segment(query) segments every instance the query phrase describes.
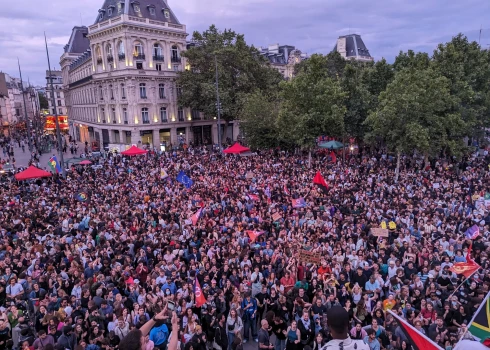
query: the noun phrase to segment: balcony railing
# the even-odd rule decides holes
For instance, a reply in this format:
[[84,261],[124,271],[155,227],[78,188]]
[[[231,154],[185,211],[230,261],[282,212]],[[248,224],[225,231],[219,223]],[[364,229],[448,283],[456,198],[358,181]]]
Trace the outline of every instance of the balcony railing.
[[150,124],[150,121],[148,120],[143,120],[142,123],[145,124]]
[[125,53],[119,53],[118,55],[119,61],[125,60]]
[[112,55],[108,55],[110,56],[107,56],[107,60],[110,64],[111,63],[114,61],[114,57]]
[[103,61],[102,58],[97,58],[97,64],[101,65]]
[[180,63],[181,61],[181,57],[173,56],[171,58],[171,62],[174,63]]
[[163,62],[164,60],[164,56],[162,55],[153,55],[153,61],[158,61]]
[[134,53],[134,58],[137,59],[141,60],[145,60],[145,54],[141,53],[136,53],[135,55]]
[[162,124],[163,123],[167,123],[168,121],[168,119],[164,118],[166,119],[161,119]]

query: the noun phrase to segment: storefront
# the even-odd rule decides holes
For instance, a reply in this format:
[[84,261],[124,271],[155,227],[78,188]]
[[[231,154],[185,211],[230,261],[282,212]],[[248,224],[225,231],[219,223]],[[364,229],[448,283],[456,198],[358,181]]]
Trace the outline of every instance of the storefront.
[[147,146],[148,147],[152,147],[153,145],[153,130],[142,130],[141,132],[140,130],[141,142],[142,144]]
[[177,145],[184,145],[182,144],[186,143],[186,128],[184,127],[182,128],[178,128],[176,129],[177,137]]
[[[56,132],[56,121],[55,116],[51,115],[49,115],[45,117],[44,131],[49,134],[52,134]],[[60,129],[60,131],[64,134],[68,134],[69,131],[68,118],[66,115],[59,115],[58,118],[58,122]]]
[[169,129],[160,129],[159,132],[159,139],[160,151],[164,152],[167,151],[168,146],[171,144],[171,130]]
[[194,145],[207,145],[211,144],[212,136],[212,129],[211,125],[207,125],[203,126],[194,126],[193,129],[193,139]]

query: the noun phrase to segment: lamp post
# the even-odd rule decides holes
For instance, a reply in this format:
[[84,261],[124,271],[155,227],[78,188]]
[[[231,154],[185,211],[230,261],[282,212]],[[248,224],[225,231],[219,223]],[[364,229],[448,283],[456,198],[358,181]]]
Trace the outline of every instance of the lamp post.
[[218,70],[217,57],[215,53],[215,65],[216,79],[215,86],[216,84],[216,89],[217,103],[216,101],[218,124],[218,140],[219,148],[220,154],[222,150],[221,133],[221,106],[219,94],[219,83]]
[[28,120],[27,109],[24,86],[23,85],[22,76],[19,58],[18,60],[18,64],[20,77],[20,81],[23,100],[24,110],[24,120],[26,125],[28,141],[28,147],[30,152],[32,152],[32,144],[31,137],[32,139],[31,130],[30,121],[29,118]]
[[53,108],[54,112],[54,116],[56,128],[57,141],[58,145],[58,155],[60,156],[60,160],[62,173],[62,177],[65,178],[66,177],[65,170],[65,166],[63,152],[63,147],[60,129],[58,118],[56,103],[54,95],[54,89],[52,75],[50,65],[50,61],[48,48],[47,41],[45,33],[44,32],[47,58],[48,64],[50,85],[52,93],[51,94]]

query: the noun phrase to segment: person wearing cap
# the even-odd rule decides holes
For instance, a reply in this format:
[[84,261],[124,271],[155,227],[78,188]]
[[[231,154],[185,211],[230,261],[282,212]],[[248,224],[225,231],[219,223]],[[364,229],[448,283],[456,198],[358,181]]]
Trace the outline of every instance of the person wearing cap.
[[333,339],[326,344],[321,350],[370,350],[370,347],[362,340],[352,340],[349,336],[349,325],[350,321],[348,312],[342,306],[334,306],[327,311],[327,324]]

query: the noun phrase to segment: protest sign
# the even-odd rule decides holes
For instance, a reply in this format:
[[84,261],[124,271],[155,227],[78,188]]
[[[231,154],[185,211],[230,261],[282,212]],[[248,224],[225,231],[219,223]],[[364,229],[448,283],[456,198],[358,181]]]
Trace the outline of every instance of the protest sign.
[[371,228],[371,232],[374,236],[381,237],[388,237],[389,235],[389,231],[388,229],[380,228]]
[[321,260],[321,253],[316,252],[312,252],[302,249],[299,252],[299,260],[305,263],[320,264]]
[[277,221],[281,219],[282,217],[283,216],[279,213],[277,212],[273,214],[272,217],[273,221]]

